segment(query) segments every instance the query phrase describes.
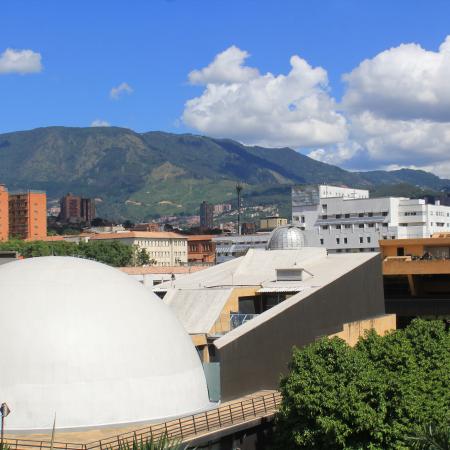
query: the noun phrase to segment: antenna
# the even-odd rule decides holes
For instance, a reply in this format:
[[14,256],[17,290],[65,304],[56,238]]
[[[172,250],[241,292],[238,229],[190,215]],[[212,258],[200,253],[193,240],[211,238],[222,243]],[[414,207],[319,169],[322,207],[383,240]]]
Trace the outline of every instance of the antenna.
[[241,235],[241,193],[243,189],[241,182],[236,183],[237,203],[237,209],[238,213],[237,222],[238,235]]

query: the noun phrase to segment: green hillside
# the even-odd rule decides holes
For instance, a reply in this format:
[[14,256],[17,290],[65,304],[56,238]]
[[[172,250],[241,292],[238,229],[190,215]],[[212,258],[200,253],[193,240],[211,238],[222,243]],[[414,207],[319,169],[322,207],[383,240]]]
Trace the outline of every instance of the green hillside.
[[25,131],[0,134],[0,182],[5,183],[11,191],[31,188],[46,190],[50,200],[55,199],[70,191],[78,194],[97,198],[99,214],[108,218],[141,220],[168,214],[191,214],[197,212],[199,203],[204,200],[214,203],[233,200],[236,181],[244,183],[244,196],[247,205],[278,203],[282,211],[287,211],[290,203],[290,185],[301,183],[332,183],[375,189],[379,186],[402,184],[416,189],[439,190],[450,183],[426,172],[409,170],[354,173],[313,160],[288,148],[272,149],[245,146],[231,140],[156,132],[139,134],[127,129],[113,127],[103,128],[80,128],[51,127]]

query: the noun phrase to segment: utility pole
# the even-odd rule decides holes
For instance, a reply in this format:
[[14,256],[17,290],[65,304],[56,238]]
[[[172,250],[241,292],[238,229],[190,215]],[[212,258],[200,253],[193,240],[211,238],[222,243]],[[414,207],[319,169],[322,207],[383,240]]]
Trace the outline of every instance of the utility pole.
[[239,181],[236,185],[237,201],[238,221],[237,220],[238,235],[241,235],[241,192],[243,189],[243,187],[241,183]]

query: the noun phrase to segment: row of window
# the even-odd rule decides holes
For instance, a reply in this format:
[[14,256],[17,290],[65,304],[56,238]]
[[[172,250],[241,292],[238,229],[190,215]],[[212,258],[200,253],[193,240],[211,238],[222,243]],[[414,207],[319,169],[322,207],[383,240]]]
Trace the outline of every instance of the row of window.
[[[360,223],[362,224],[346,224],[342,225],[338,224],[336,225],[322,225],[321,228],[323,230],[334,229],[338,230],[345,229],[349,229],[360,228],[358,229],[372,228],[379,229],[379,224],[372,223],[366,224]],[[383,222],[382,227],[387,228],[388,224]]]
[[[352,213],[338,214],[332,215],[324,214],[320,217],[323,219],[333,218],[334,219],[348,218],[361,217],[368,217],[381,216],[385,217],[389,215],[387,211],[383,211],[381,212],[368,212]],[[304,219],[303,215],[301,219]]]
[[[171,252],[167,251],[149,251],[151,252],[146,252],[148,253],[150,257],[170,257]],[[181,257],[186,256],[186,253],[184,252],[180,252],[174,251],[173,254],[176,257]]]
[[[137,244],[144,247],[155,247],[168,246],[172,245],[170,240],[151,240],[145,239],[147,240],[141,240],[137,241]],[[172,241],[174,246],[185,246],[187,245],[187,241],[179,240],[174,240]]]

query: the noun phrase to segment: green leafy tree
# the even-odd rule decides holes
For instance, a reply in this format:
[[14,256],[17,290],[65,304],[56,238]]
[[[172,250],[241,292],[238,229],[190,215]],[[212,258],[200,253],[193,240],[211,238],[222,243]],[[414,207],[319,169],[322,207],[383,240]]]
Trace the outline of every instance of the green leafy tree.
[[406,329],[393,332],[381,337],[371,331],[352,349],[340,338],[323,339],[302,349],[294,349],[289,375],[282,379],[280,388],[283,398],[282,405],[276,418],[276,449],[406,449],[411,447],[407,437],[413,435],[426,424],[434,423],[450,427],[450,336],[443,323],[438,321],[431,322],[416,320]]
[[148,265],[151,263],[151,259],[148,253],[145,249],[136,249],[136,264],[139,266]]

